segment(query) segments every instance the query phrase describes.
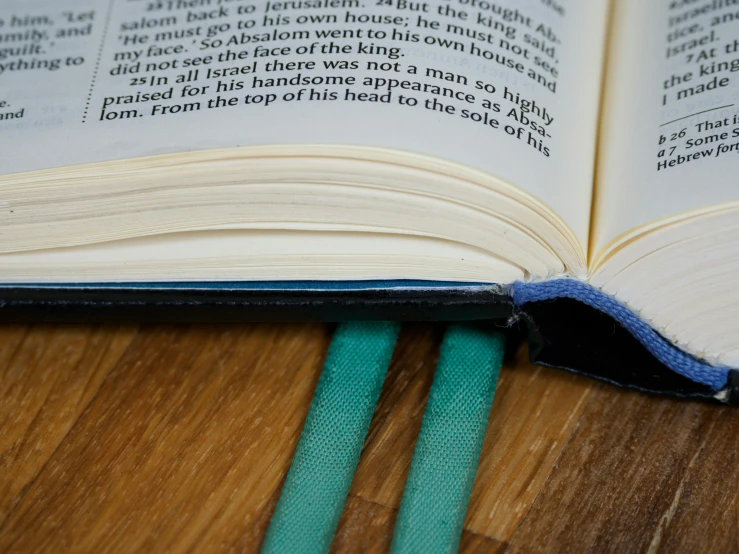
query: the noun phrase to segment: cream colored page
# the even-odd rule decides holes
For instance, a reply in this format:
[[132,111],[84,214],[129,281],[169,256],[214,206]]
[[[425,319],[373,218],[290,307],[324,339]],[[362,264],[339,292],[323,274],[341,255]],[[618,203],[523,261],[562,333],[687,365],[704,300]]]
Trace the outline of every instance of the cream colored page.
[[640,226],[690,210],[739,199],[737,172],[739,165],[739,8],[737,3],[711,0],[684,2],[670,0],[615,0],[616,12],[606,85],[606,99],[594,225],[594,254],[620,235]]
[[592,188],[591,178],[607,0],[294,0],[290,1],[242,0],[3,0],[0,10],[0,172],[7,173],[197,149],[291,143],[355,144],[405,149],[464,163],[490,172],[527,190],[556,211],[587,245]]

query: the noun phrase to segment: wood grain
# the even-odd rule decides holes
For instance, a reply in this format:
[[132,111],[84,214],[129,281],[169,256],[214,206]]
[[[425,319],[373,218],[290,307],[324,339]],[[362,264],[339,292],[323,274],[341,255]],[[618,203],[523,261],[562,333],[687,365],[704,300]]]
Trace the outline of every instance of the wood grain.
[[476,533],[493,537],[506,542],[512,540],[516,531],[524,520],[572,433],[592,393],[593,382],[585,378],[530,365],[526,360],[526,349],[520,348],[514,368],[506,367],[502,371],[471,497],[465,527]]
[[110,371],[133,339],[135,328],[106,327],[101,328],[81,327],[66,327],[62,329],[39,326],[31,329],[0,327],[0,448],[0,526],[19,501],[22,492],[33,480],[67,434],[98,389],[102,381]]
[[142,330],[78,421],[20,501],[0,532],[0,551],[30,552],[35,551],[167,551],[243,549],[261,539],[248,533],[281,482],[289,464],[330,336],[325,326],[258,326],[205,329],[191,328],[159,328]]
[[731,552],[736,551],[739,532],[737,479],[739,448],[739,411],[705,404],[672,401],[603,386],[598,389],[582,417],[578,428],[534,506],[513,541],[513,552],[560,552],[564,549],[599,552]]
[[392,541],[392,530],[397,514],[397,510],[365,500],[350,494],[346,502],[343,513],[331,546],[331,552],[335,553],[348,552],[388,552]]
[[[125,327],[67,326],[0,327],[0,552],[257,552],[269,523],[316,384],[333,328],[329,325],[258,325]],[[521,350],[503,369],[460,546],[461,552],[739,552],[739,410],[711,405],[667,400],[620,390],[561,372],[530,366]],[[332,552],[386,552],[428,394],[443,326],[405,324],[364,447],[357,473],[332,546]]]

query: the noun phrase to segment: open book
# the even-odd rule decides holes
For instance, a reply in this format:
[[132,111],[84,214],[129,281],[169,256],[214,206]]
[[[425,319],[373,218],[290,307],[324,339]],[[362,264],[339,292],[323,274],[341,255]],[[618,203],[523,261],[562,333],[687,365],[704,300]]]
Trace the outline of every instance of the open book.
[[302,290],[373,281],[375,288],[448,288],[472,294],[491,290],[519,307],[571,297],[610,315],[665,366],[723,398],[739,364],[739,185],[739,13],[731,2],[657,0],[191,0],[4,0],[0,9],[0,277],[7,290],[29,288],[151,284],[202,283],[302,282]]

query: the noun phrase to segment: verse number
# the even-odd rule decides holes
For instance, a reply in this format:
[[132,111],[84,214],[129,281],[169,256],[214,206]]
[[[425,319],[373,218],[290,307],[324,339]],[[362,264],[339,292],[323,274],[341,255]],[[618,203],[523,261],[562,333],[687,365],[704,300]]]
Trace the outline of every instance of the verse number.
[[668,141],[675,141],[681,139],[685,137],[687,133],[687,128],[683,128],[683,129],[676,133],[669,134],[669,138],[663,135],[660,135],[659,144],[661,145]]

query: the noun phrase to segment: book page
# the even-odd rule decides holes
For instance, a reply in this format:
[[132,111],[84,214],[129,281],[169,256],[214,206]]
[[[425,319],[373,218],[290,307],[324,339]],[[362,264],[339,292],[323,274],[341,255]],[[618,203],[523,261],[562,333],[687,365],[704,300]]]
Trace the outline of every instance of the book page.
[[2,174],[200,149],[279,144],[320,144],[361,145],[409,150],[462,163],[490,172],[538,197],[564,219],[586,247],[588,238],[594,155],[607,0],[171,0],[4,0],[0,8],[0,158]]
[[685,212],[739,199],[736,170],[739,159],[739,5],[735,2],[617,0],[608,66],[592,246],[595,255],[620,235],[636,227]]

